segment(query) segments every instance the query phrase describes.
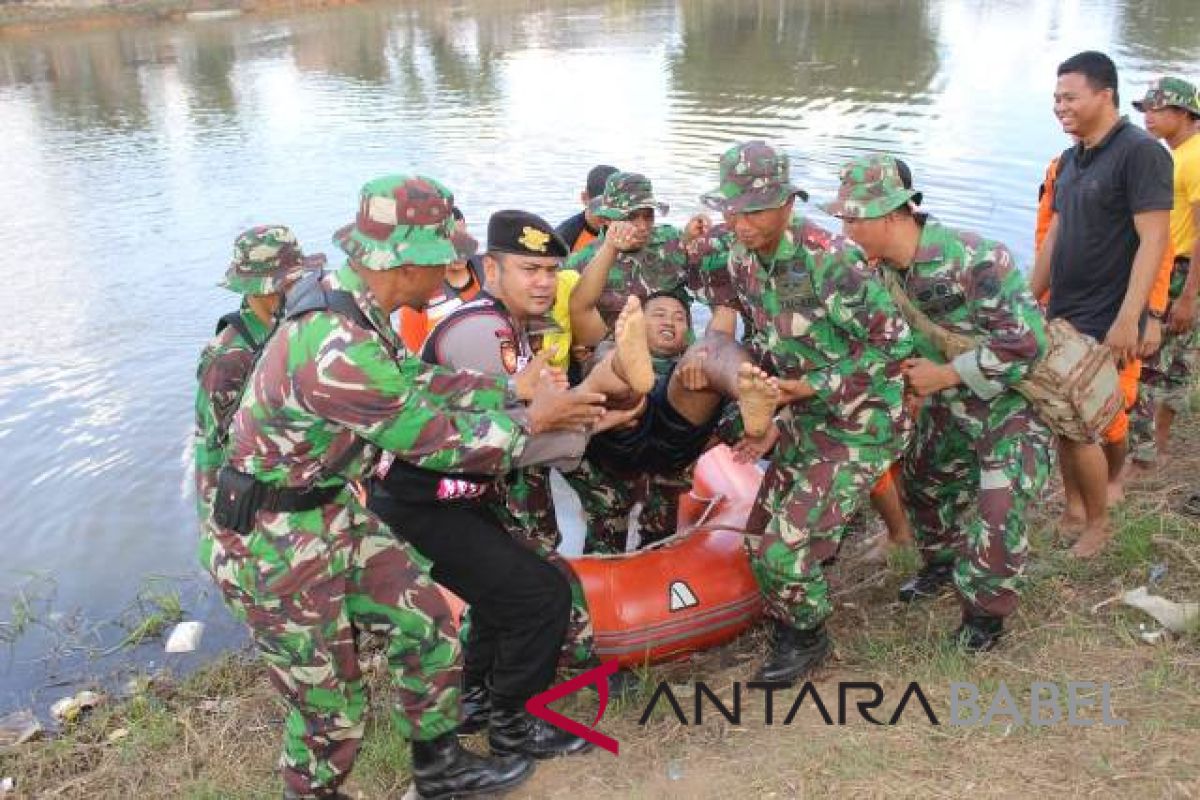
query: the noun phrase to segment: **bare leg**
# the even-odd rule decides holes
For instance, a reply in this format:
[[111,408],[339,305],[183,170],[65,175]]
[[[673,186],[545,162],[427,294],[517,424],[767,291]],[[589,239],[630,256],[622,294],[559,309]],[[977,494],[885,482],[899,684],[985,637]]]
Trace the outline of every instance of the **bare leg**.
[[897,488],[893,480],[881,491],[877,493],[871,493],[870,498],[872,505],[883,520],[887,528],[887,539],[889,544],[893,546],[909,545],[914,539],[913,532],[906,513]]
[[1157,454],[1160,464],[1166,458],[1171,428],[1176,416],[1176,410],[1163,403],[1158,405],[1155,417],[1155,441]]
[[707,337],[701,342],[691,347],[682,357],[668,384],[667,397],[672,408],[691,423],[698,426],[704,424],[716,414],[724,397],[737,398],[738,370],[742,364],[750,361],[745,350],[730,337],[719,334]]
[[1128,447],[1126,439],[1116,443],[1106,443],[1102,446],[1107,465],[1106,504],[1109,508],[1124,501],[1124,468]]
[[614,367],[618,374],[625,379],[634,392],[644,395],[650,392],[654,385],[655,379],[647,337],[646,325],[640,301],[635,295],[627,299],[626,304],[614,325],[614,340],[616,344],[616,359]]
[[[691,392],[705,387],[720,396],[737,399],[741,410],[746,435],[753,438],[763,436],[769,428],[779,401],[779,390],[768,381],[769,375],[751,363],[746,350],[725,334],[711,334],[684,357],[686,361],[701,356],[703,378],[698,381],[682,377],[683,383]],[[678,372],[686,372],[688,368],[682,365]]]
[[1108,465],[1102,448],[1095,444],[1074,442],[1063,439],[1060,443],[1064,466],[1064,483],[1069,472],[1076,483],[1076,490],[1082,498],[1086,520],[1078,540],[1071,550],[1073,555],[1084,558],[1094,556],[1104,548],[1111,536],[1107,506]]
[[1079,481],[1076,475],[1075,462],[1067,455],[1067,443],[1062,439],[1058,439],[1057,444],[1060,468],[1063,480],[1065,501],[1065,508],[1058,524],[1059,534],[1067,538],[1076,538],[1086,525],[1086,513],[1082,493],[1079,488]]
[[610,342],[602,342],[597,347],[590,365],[585,365],[586,375],[577,387],[581,391],[602,393],[610,398],[623,399],[633,394],[628,381],[618,371],[619,365],[616,360],[617,352],[615,346]]

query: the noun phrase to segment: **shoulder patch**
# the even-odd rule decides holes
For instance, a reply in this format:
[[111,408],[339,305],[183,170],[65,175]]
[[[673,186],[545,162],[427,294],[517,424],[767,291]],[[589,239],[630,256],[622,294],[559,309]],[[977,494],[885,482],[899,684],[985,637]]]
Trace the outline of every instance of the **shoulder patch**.
[[505,371],[509,374],[515,374],[518,369],[518,355],[516,342],[503,331],[496,331],[496,335],[500,340],[500,353],[502,365]]

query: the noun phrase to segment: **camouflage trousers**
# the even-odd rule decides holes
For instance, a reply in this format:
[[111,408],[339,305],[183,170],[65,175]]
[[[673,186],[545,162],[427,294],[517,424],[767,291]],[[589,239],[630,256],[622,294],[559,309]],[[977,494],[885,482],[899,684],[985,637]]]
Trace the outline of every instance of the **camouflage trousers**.
[[1155,355],[1143,361],[1141,380],[1143,388],[1130,414],[1129,446],[1131,457],[1138,461],[1150,463],[1156,461],[1155,434],[1155,414],[1160,405],[1180,414],[1187,409],[1189,397],[1200,360],[1200,330],[1194,329],[1182,335],[1164,333],[1161,347]]
[[894,442],[861,446],[838,444],[829,437],[796,436],[796,432],[827,430],[832,426],[826,418],[798,414],[778,442],[747,524],[747,533],[760,535],[757,549],[752,552],[751,565],[764,598],[766,615],[804,631],[818,627],[832,612],[832,602],[823,569],[836,555],[853,518],[866,501],[873,486],[901,454],[905,439],[897,434]]
[[902,489],[924,564],[954,564],[953,578],[965,610],[1001,617],[1014,613],[1023,583],[1028,552],[1027,517],[1029,505],[1039,497],[1049,475],[1051,435],[1024,398],[1010,390],[987,402],[963,390],[937,394],[927,402],[919,415],[914,443],[902,466]]
[[577,469],[563,476],[579,496],[585,520],[585,553],[617,554],[626,552],[631,511],[638,502],[642,504],[636,521],[641,546],[665,539],[675,533],[678,521],[679,499],[692,485],[693,467],[672,475],[642,474],[617,474],[586,458]]
[[594,660],[593,626],[582,586],[568,564],[557,552],[561,539],[551,491],[549,468],[532,467],[513,471],[500,478],[496,485],[498,500],[489,504],[508,533],[549,561],[566,577],[571,589],[572,600],[569,623],[564,641],[560,667],[566,669],[590,665]]
[[293,513],[260,512],[257,527],[247,536],[213,526],[204,526],[200,550],[201,562],[215,580],[233,614],[247,623],[270,673],[271,681],[288,707],[281,765],[287,789],[299,797],[331,796],[350,772],[363,737],[366,701],[357,635],[367,631],[386,640],[386,660],[398,693],[397,728],[410,740],[428,740],[456,729],[459,723],[459,650],[448,605],[429,575],[429,562],[394,535],[345,491],[337,502],[316,510]]

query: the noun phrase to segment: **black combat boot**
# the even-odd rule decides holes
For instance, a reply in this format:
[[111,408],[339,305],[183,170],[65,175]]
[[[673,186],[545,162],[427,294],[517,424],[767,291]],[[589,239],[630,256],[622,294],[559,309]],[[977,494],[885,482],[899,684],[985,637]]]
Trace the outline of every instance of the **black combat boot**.
[[593,748],[591,743],[529,714],[522,709],[494,708],[490,719],[489,742],[492,753],[499,756],[517,754],[537,759],[547,759],[559,756],[583,753]]
[[799,678],[812,671],[828,657],[832,649],[832,644],[823,625],[811,630],[803,630],[772,620],[771,643],[770,652],[762,666],[754,677],[755,681],[784,683],[790,686]]
[[533,761],[522,756],[498,757],[482,757],[462,747],[455,731],[425,742],[412,741],[412,769],[417,797],[421,800],[443,800],[500,792],[519,785],[531,775],[535,767]]
[[972,653],[984,652],[990,650],[998,643],[1003,633],[1003,618],[980,614],[964,614],[962,623],[959,627],[951,636],[952,644]]
[[953,564],[931,564],[925,566],[912,578],[902,584],[898,592],[899,600],[906,603],[935,597],[953,581]]
[[484,729],[488,726],[492,708],[490,688],[485,684],[464,686],[461,697],[461,705],[463,717],[457,733],[464,735],[476,733]]

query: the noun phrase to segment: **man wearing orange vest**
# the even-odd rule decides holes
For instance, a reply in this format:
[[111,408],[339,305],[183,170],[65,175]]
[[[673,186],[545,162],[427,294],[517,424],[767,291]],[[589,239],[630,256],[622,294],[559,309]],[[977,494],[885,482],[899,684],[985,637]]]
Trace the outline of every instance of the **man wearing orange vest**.
[[588,172],[585,189],[580,193],[580,199],[584,207],[582,211],[562,222],[555,231],[568,246],[570,253],[578,252],[597,238],[607,221],[589,210],[589,205],[593,199],[602,196],[609,177],[619,170],[615,167],[601,164],[594,167]]

